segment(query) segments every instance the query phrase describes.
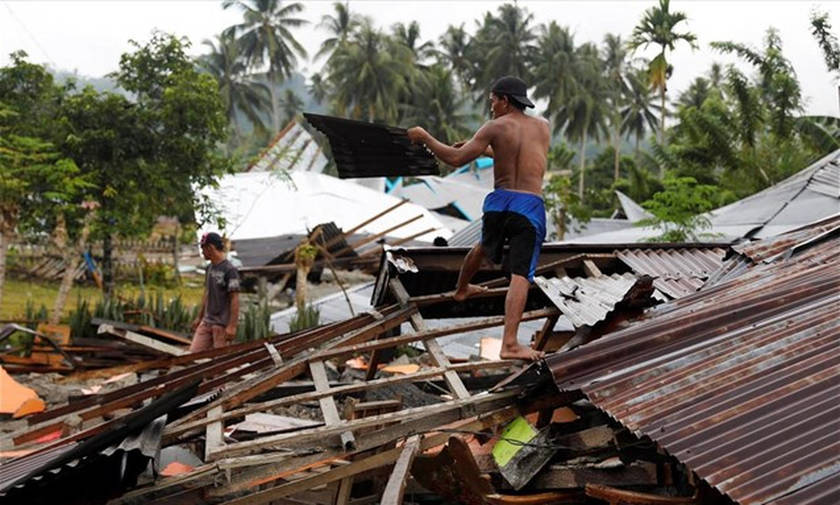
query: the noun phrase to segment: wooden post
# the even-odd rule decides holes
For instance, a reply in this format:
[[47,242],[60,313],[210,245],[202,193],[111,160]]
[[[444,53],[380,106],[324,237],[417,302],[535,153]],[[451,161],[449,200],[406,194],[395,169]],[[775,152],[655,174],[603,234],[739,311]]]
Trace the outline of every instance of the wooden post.
[[381,501],[381,505],[401,505],[403,501],[403,497],[406,483],[411,467],[413,461],[419,449],[420,443],[420,437],[416,434],[407,439],[386,485]]

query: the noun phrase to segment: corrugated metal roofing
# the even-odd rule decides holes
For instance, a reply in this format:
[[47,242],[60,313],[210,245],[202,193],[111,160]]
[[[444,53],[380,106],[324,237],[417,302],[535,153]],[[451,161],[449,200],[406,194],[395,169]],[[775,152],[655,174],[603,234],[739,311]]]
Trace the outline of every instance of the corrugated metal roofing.
[[571,322],[574,327],[593,326],[599,322],[605,320],[619,302],[625,299],[639,280],[635,275],[629,273],[595,277],[571,278],[566,276],[557,278],[536,277],[535,282],[543,292],[552,302]]
[[624,249],[616,251],[616,255],[636,273],[645,274],[654,278],[654,286],[659,290],[673,299],[693,293],[702,286],[708,277],[722,266],[722,260],[726,253],[721,247],[711,249]]
[[560,389],[582,389],[592,401],[638,435],[649,436],[717,489],[743,505],[785,504],[810,505],[837,503],[840,466],[840,355],[837,351],[840,344],[840,261],[836,252],[840,246],[840,233],[835,232],[796,244],[789,258],[784,254],[771,263],[758,263],[739,276],[652,310],[649,319],[569,352],[551,356],[546,360]]
[[840,166],[836,157],[816,172],[808,185],[808,189],[829,196],[840,198]]
[[439,167],[435,158],[425,147],[411,143],[407,136],[405,129],[339,118],[306,113],[304,117],[316,128],[327,136],[340,178],[389,177],[404,175],[439,175]]

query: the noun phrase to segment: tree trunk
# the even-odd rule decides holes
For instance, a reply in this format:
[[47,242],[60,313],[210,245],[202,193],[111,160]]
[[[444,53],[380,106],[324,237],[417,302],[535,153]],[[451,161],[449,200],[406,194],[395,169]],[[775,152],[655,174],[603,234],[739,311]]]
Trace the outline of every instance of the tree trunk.
[[68,243],[68,236],[66,224],[63,214],[58,214],[57,223],[53,231],[53,241],[57,251],[62,251],[62,262],[64,270],[60,286],[49,320],[49,324],[58,324],[60,319],[67,296],[71,288],[75,271],[75,265],[73,261],[76,252],[74,247],[70,247]]
[[640,134],[635,135],[635,144],[634,153],[635,163],[637,167],[639,166],[640,158],[640,153],[639,149],[640,141]]
[[12,238],[10,233],[0,233],[0,306],[2,306],[2,298],[5,281],[6,267],[7,250]]
[[[660,128],[659,135],[660,139],[660,143],[664,148],[665,144],[665,117],[666,113],[665,104],[665,87],[664,84],[661,90],[661,109]],[[660,179],[664,178],[664,166],[660,164]]]
[[279,119],[279,108],[275,86],[276,82],[276,73],[273,71],[269,71],[269,87],[272,106],[272,123],[273,129],[272,136],[276,134],[280,130]]
[[585,145],[587,136],[584,129],[581,139],[580,159],[579,180],[579,186],[578,191],[580,200],[583,201],[584,199],[584,188],[585,166]]
[[566,222],[565,224],[566,215],[565,210],[560,210],[559,212],[555,213],[554,217],[555,221],[555,225],[557,234],[557,241],[563,241],[565,236],[566,230]]
[[296,278],[295,297],[295,303],[299,314],[301,314],[305,308],[306,300],[307,278],[310,268],[308,265],[298,263],[297,268]]
[[177,285],[181,286],[181,279],[179,267],[180,249],[180,221],[176,218],[175,230],[173,236],[173,257],[174,277],[176,281]]
[[621,135],[617,127],[614,131],[614,182],[617,181],[620,176],[620,154],[619,150],[620,136]]
[[112,294],[114,282],[113,275],[112,250],[113,249],[111,232],[106,231],[103,240],[103,253],[102,268],[104,292],[105,298],[109,299]]
[[58,324],[61,318],[66,301],[73,285],[77,263],[74,259],[78,253],[75,248],[69,247],[65,249],[63,260],[64,270],[60,286],[49,321],[50,324]]

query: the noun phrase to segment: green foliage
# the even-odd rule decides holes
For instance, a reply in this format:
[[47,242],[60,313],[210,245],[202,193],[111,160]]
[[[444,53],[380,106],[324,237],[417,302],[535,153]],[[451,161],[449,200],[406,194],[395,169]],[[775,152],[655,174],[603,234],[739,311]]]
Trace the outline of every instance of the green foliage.
[[270,322],[271,310],[266,296],[262,293],[257,303],[248,304],[247,308],[243,311],[241,311],[239,324],[237,328],[237,335],[236,339],[241,342],[248,341],[265,339],[274,333],[271,331]]
[[317,307],[310,305],[306,305],[301,312],[299,309],[289,322],[289,328],[290,332],[294,332],[317,326],[319,324],[320,312]]
[[831,24],[827,13],[814,10],[811,14],[810,19],[812,30],[812,34],[822,50],[826,66],[830,71],[840,74],[840,45],[837,38],[831,31]]
[[38,323],[46,322],[49,318],[49,314],[47,309],[43,302],[37,309],[33,300],[27,299],[24,310],[24,319],[28,322],[27,326],[34,330],[37,327]]
[[191,324],[198,315],[199,306],[185,306],[179,295],[168,299],[160,291],[156,291],[148,298],[145,292],[139,293],[135,299],[122,299],[118,294],[99,300],[92,309],[87,299],[77,298],[76,307],[69,313],[68,322],[73,337],[96,337],[96,328],[90,324],[93,318],[105,319],[149,326],[185,333],[191,333]]
[[651,240],[659,242],[674,242],[699,241],[700,237],[710,235],[701,231],[710,227],[711,223],[703,214],[715,208],[715,198],[718,188],[710,185],[697,184],[696,180],[690,177],[667,177],[664,182],[665,189],[655,194],[652,199],[645,201],[642,205],[655,217],[638,222],[638,226],[652,226],[660,230],[661,234]]
[[582,204],[580,198],[572,189],[571,179],[567,175],[553,174],[543,191],[547,213],[550,215],[555,227],[554,234],[557,240],[562,241],[571,225],[576,232],[584,228],[591,218],[591,214],[588,208]]

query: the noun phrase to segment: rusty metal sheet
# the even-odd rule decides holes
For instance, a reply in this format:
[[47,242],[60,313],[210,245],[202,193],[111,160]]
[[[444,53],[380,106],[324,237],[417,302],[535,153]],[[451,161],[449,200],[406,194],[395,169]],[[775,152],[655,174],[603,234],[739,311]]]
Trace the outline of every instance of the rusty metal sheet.
[[592,326],[605,319],[615,308],[616,304],[624,300],[638,281],[636,275],[626,273],[621,275],[615,274],[608,276],[595,277],[571,278],[567,276],[556,278],[536,277],[535,282],[556,307],[569,319],[574,327]]
[[812,505],[834,503],[840,489],[840,404],[836,401],[840,394],[840,275],[840,234],[822,224],[795,232],[796,238],[779,238],[749,246],[772,261],[747,264],[739,257],[741,274],[654,309],[645,320],[572,351],[545,359],[560,390],[581,390],[594,403],[638,435],[650,437],[714,487],[742,505]]
[[654,278],[654,286],[672,299],[687,295],[696,291],[701,287],[709,276],[721,268],[726,251],[722,248],[713,248],[701,249],[624,249],[616,251],[616,256],[636,273],[649,275]]

